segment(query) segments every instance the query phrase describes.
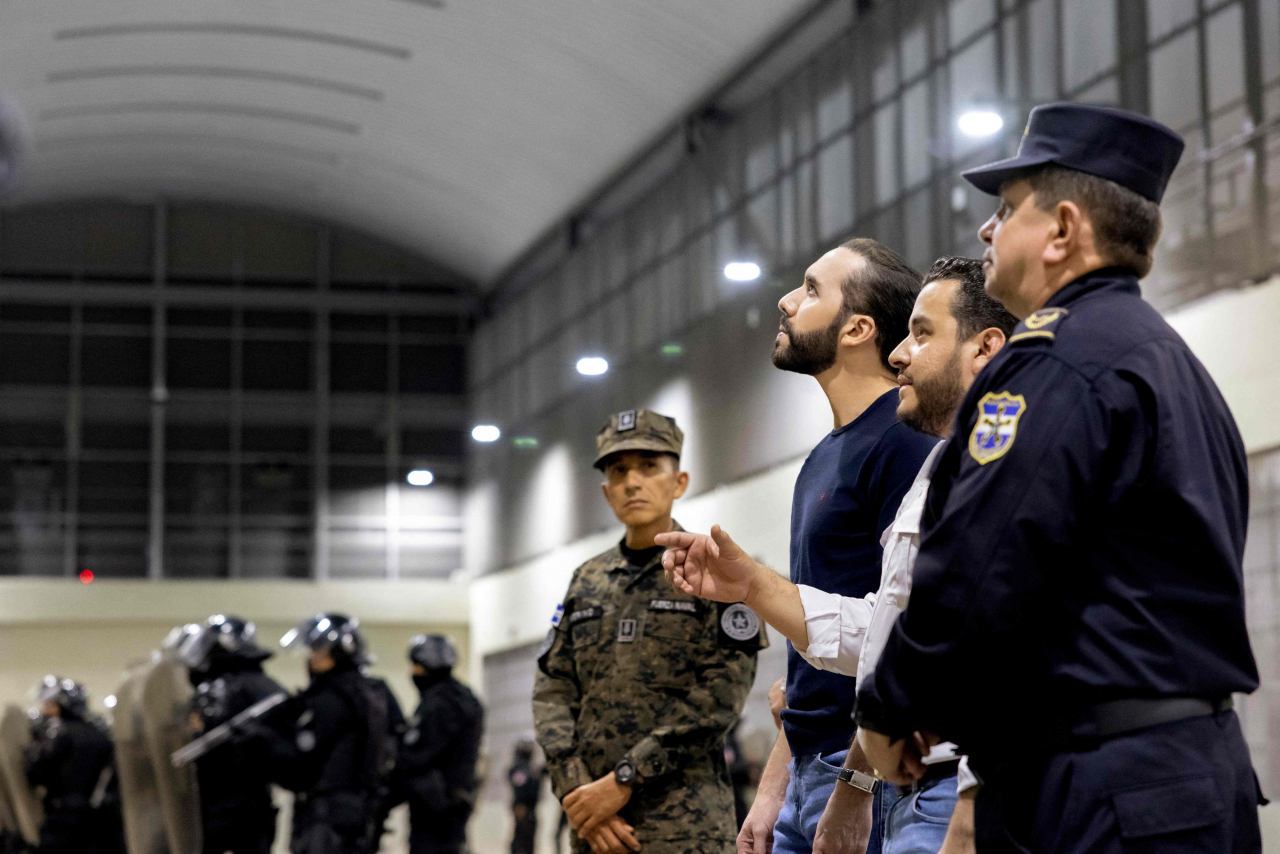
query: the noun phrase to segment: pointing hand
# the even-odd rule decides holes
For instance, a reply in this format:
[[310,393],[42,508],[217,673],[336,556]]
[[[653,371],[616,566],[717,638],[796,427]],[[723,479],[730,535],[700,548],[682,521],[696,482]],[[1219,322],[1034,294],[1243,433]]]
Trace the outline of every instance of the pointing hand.
[[747,600],[756,574],[759,570],[769,571],[745,553],[719,525],[712,527],[710,535],[676,532],[657,535],[656,542],[666,548],[662,556],[665,575],[677,588],[693,595],[719,602],[733,603]]

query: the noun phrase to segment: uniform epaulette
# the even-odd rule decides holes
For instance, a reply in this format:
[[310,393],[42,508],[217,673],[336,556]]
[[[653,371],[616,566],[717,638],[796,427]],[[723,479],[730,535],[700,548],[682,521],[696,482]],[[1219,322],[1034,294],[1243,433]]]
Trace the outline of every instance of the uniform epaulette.
[[1024,319],[1014,330],[1008,340],[1009,344],[1024,344],[1043,343],[1052,344],[1055,339],[1058,328],[1069,313],[1068,309],[1058,307],[1037,310]]

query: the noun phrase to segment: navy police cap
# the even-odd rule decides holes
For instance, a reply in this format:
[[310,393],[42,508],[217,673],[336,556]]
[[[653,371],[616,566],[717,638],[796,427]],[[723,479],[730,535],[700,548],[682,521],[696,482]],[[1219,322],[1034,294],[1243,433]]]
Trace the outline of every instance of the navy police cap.
[[983,192],[996,195],[1003,183],[1034,167],[1055,164],[1109,180],[1158,204],[1185,146],[1180,136],[1160,123],[1141,115],[1117,109],[1069,103],[1054,103],[1033,108],[1017,156],[965,171],[962,176]]

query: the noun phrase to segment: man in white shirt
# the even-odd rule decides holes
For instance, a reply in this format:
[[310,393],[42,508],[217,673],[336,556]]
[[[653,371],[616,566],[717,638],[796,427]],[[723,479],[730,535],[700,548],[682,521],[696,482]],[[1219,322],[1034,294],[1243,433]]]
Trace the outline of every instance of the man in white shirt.
[[[881,536],[883,555],[880,589],[864,598],[847,597],[792,583],[747,555],[717,525],[710,536],[678,533],[659,539],[668,548],[662,560],[669,579],[686,592],[717,601],[742,601],[786,636],[812,667],[863,679],[871,673],[894,624],[907,605],[919,539],[920,518],[938,448],[934,448],[901,503],[894,520]],[[1017,320],[984,292],[984,272],[980,261],[949,257],[938,260],[927,274],[910,319],[909,333],[889,358],[897,370],[900,392],[897,418],[917,430],[943,439],[950,434],[958,407],[978,372],[1000,351]],[[827,811],[846,809],[845,798],[857,788],[876,787],[876,805],[883,834],[878,854],[955,854],[972,850],[972,792],[977,783],[949,743],[926,749],[913,786],[900,788],[874,782],[858,772],[844,772],[827,805]],[[970,792],[957,802],[957,789]]]

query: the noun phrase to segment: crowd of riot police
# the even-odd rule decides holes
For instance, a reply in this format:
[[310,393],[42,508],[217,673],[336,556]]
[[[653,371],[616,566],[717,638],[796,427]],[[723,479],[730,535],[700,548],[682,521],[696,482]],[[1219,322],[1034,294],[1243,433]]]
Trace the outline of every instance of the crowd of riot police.
[[221,614],[173,630],[149,661],[129,668],[107,719],[90,714],[86,688],[72,680],[49,675],[35,688],[33,708],[7,707],[0,731],[0,854],[269,854],[276,839],[278,816],[272,786],[293,792],[290,849],[295,854],[371,854],[379,849],[391,808],[408,803],[411,854],[457,854],[465,849],[465,826],[475,801],[483,709],[475,694],[452,676],[458,652],[443,635],[417,635],[409,641],[408,663],[421,703],[407,720],[387,683],[368,674],[371,657],[356,618],[321,612],[283,636],[280,645],[305,654],[309,685],[292,695],[262,670],[272,653],[258,644],[254,623]]

